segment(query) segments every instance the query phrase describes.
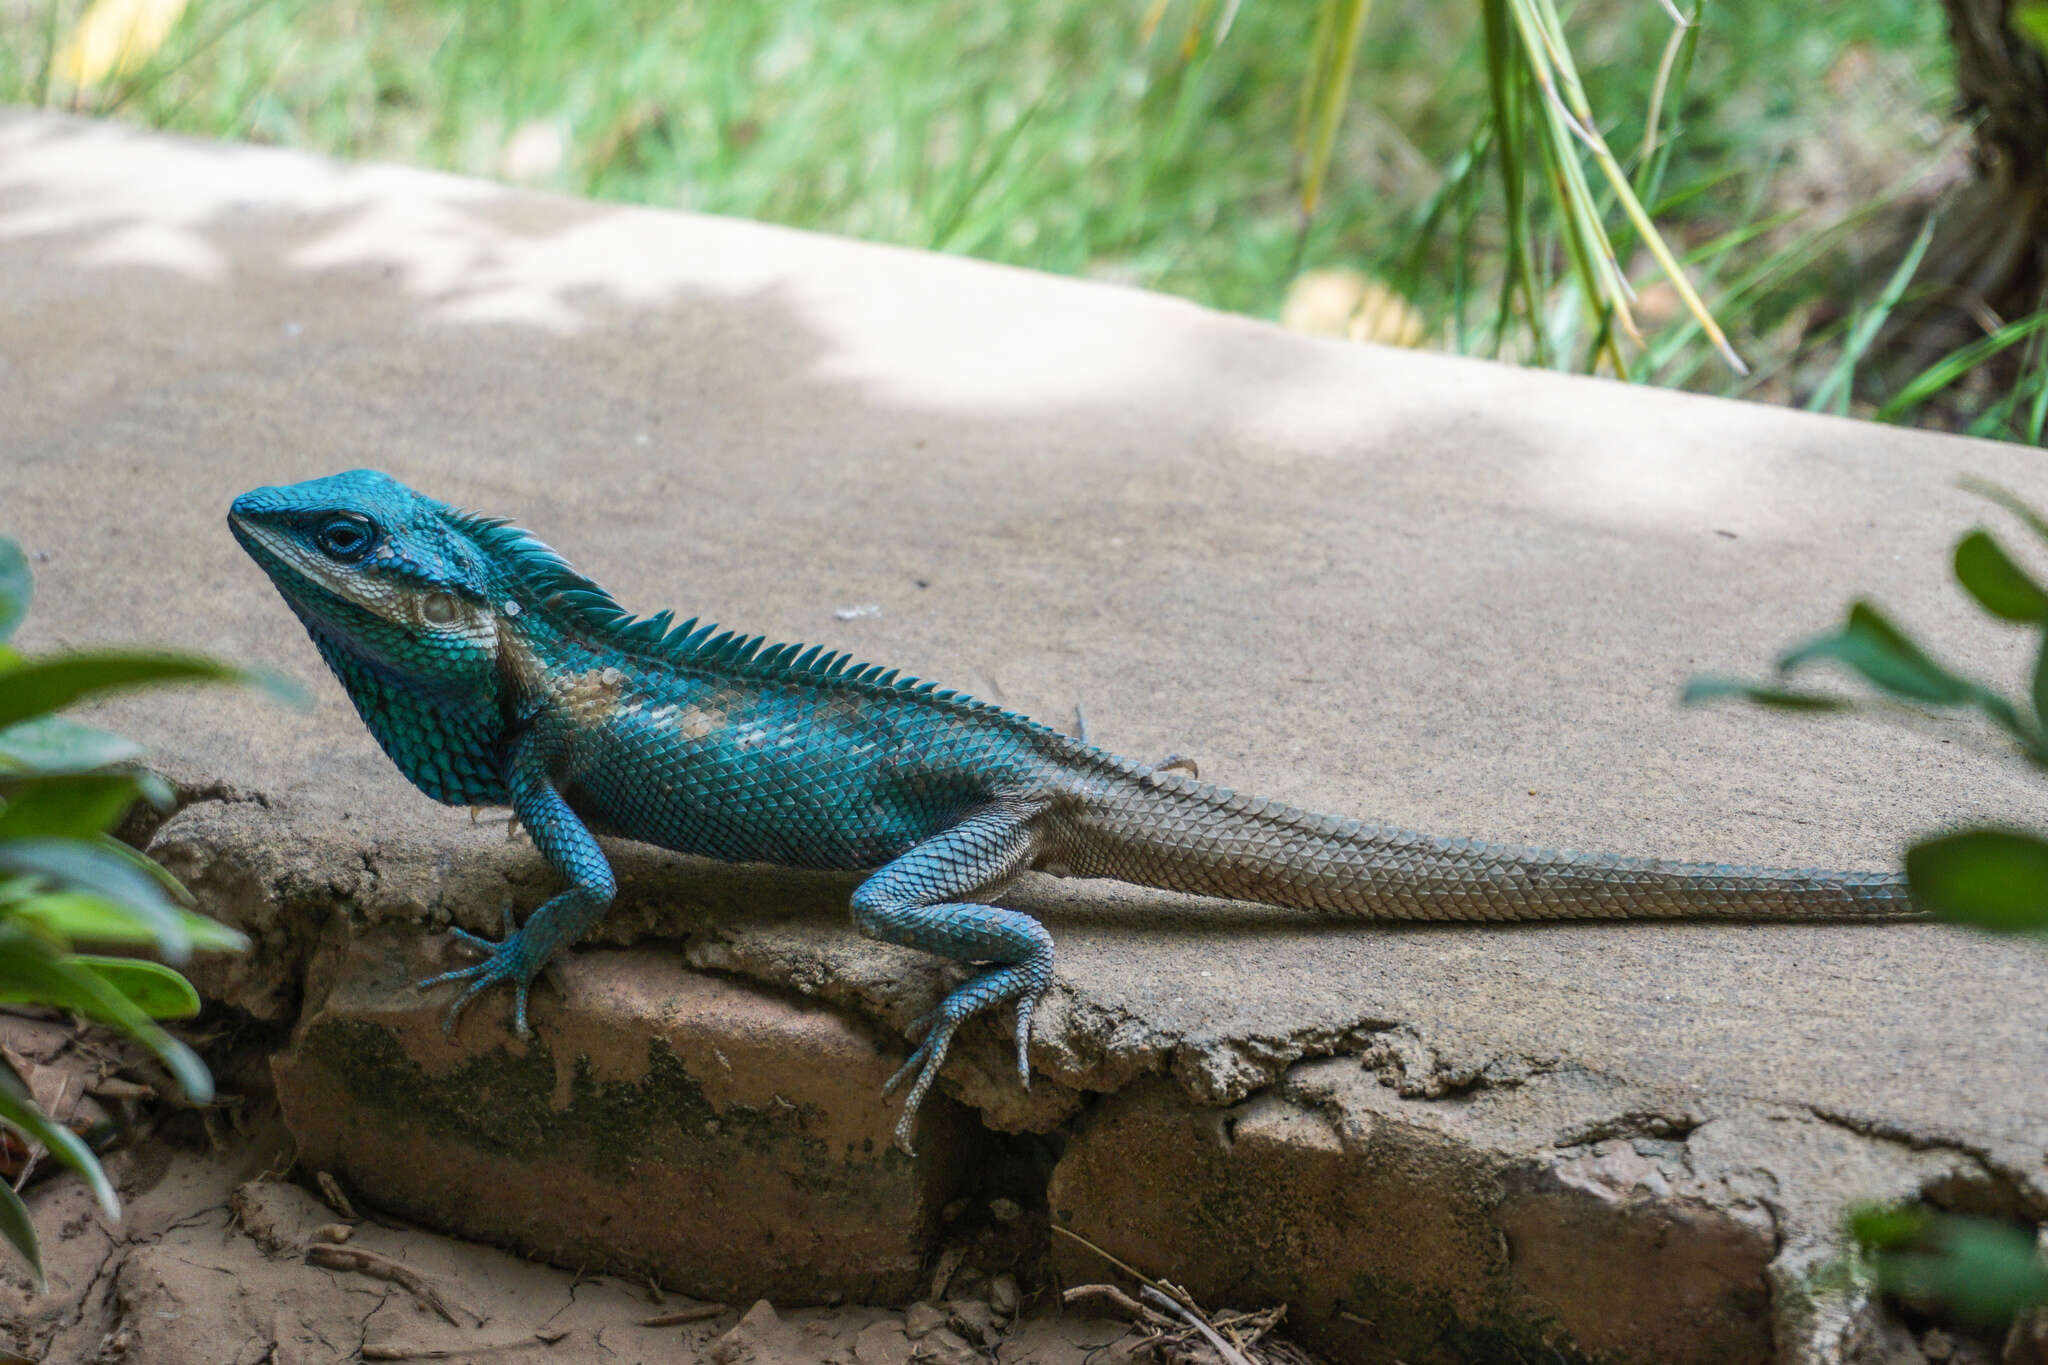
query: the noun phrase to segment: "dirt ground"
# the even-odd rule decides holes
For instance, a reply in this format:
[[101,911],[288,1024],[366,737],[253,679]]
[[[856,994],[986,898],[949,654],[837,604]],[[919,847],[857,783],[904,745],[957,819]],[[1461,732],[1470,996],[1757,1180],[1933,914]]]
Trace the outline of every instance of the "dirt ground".
[[[1218,1361],[1191,1324],[1170,1322],[1101,1285],[1067,1309],[1029,1265],[990,1275],[965,1241],[942,1253],[932,1270],[931,1294],[906,1310],[852,1305],[795,1308],[702,1302],[610,1276],[582,1274],[416,1228],[355,1203],[322,1173],[294,1169],[291,1144],[269,1095],[263,1047],[223,1045],[221,1100],[206,1109],[181,1108],[154,1097],[159,1077],[116,1040],[58,1022],[0,1014],[0,1051],[52,1111],[98,1145],[124,1207],[118,1224],[104,1218],[81,1180],[17,1146],[3,1153],[15,1181],[29,1168],[24,1194],[41,1237],[48,1289],[38,1293],[27,1267],[11,1255],[0,1266],[0,1365],[326,1365],[330,1362],[438,1361],[615,1365],[703,1359],[722,1365],[910,1365],[914,1362],[1073,1365],[1133,1360]],[[1308,1356],[1275,1335],[1270,1313],[1212,1318],[1262,1362],[1307,1362]],[[995,1209],[996,1221],[1015,1221],[1018,1210]],[[1093,1316],[1093,1305],[1127,1316]]]

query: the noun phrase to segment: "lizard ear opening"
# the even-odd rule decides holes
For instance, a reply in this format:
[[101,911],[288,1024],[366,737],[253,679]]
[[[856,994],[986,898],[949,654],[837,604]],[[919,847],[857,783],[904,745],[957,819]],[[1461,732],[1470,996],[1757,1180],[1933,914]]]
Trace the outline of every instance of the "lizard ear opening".
[[430,626],[447,627],[460,623],[465,615],[462,605],[454,594],[444,591],[436,591],[428,594],[422,599],[420,609],[422,620]]

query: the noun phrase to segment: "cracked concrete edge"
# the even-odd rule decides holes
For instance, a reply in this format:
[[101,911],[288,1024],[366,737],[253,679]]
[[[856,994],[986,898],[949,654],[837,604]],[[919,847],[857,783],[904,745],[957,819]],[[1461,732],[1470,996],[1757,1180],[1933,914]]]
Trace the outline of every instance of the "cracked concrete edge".
[[[248,956],[210,955],[192,965],[203,995],[273,1024],[296,1021],[300,984],[327,925],[338,916],[357,929],[390,923],[412,924],[429,933],[455,926],[495,932],[504,902],[547,886],[547,869],[494,835],[448,845],[429,836],[361,839],[349,829],[300,818],[290,805],[219,783],[179,783],[180,805],[156,826],[147,850],[193,890],[205,911],[249,934],[256,946]],[[1030,1057],[1037,1080],[1029,1094],[1016,1089],[1004,1031],[986,1028],[963,1036],[942,1082],[1000,1131],[1045,1132],[1068,1122],[1093,1095],[1115,1093],[1150,1077],[1168,1077],[1196,1105],[1227,1108],[1284,1082],[1297,1067],[1326,1058],[1354,1058],[1403,1098],[1437,1099],[1518,1086],[1567,1066],[1554,1056],[1497,1052],[1472,1039],[1452,1044],[1426,1037],[1407,1021],[1369,1016],[1275,1033],[1187,1035],[1057,983],[1037,1014]],[[734,975],[846,1008],[899,1033],[963,969],[859,937],[845,919],[845,878],[692,862],[688,879],[673,875],[674,856],[630,843],[608,848],[620,870],[621,901],[586,942],[619,947],[650,939],[669,941],[692,968]],[[1885,1146],[1956,1154],[2003,1191],[1997,1204],[2011,1214],[2048,1221],[2048,1180],[2023,1162],[1958,1133],[1924,1129],[1808,1106],[1811,1117]],[[1686,1132],[1706,1121],[1708,1097],[1664,1097],[1645,1123]],[[1628,1115],[1615,1115],[1612,1126],[1579,1139],[1630,1134]]]
[[[1029,1093],[1015,1088],[1002,1038],[968,1036],[944,1085],[999,1131],[1082,1130],[1106,1098],[1148,1083],[1170,1086],[1182,1105],[1225,1114],[1277,1097],[1323,1114],[1336,1129],[1353,1120],[1321,1085],[1335,1073],[1362,1076],[1391,1103],[1423,1106],[1421,1112],[1466,1115],[1505,1103],[1539,1107],[1545,1087],[1573,1083],[1607,1095],[1606,1103],[1553,1125],[1539,1147],[1502,1127],[1489,1140],[1526,1163],[1570,1163],[1600,1144],[1645,1138],[1682,1144],[1689,1160],[1705,1160],[1730,1194],[1724,1206],[1765,1209],[1777,1244],[1769,1269],[1774,1331],[1783,1360],[1831,1361],[1880,1328],[1881,1316],[1865,1291],[1840,1276],[1840,1217],[1850,1202],[1968,1191],[1963,1202],[2038,1219],[2048,1214],[2048,1194],[2028,1169],[1951,1135],[1918,1132],[1816,1109],[1656,1090],[1543,1057],[1445,1049],[1405,1021],[1370,1017],[1273,1036],[1193,1038],[1149,1026],[1138,1015],[1056,990],[1041,1013],[1031,1057],[1040,1078]],[[224,787],[201,786],[155,830],[149,849],[193,888],[204,909],[248,932],[257,946],[249,956],[204,959],[193,973],[205,994],[272,1023],[292,1024],[319,946],[378,925],[494,927],[503,897],[524,892],[537,873],[532,860],[491,831],[451,847],[399,838],[362,841],[349,829],[300,820],[288,806]],[[708,868],[700,879],[658,875],[664,855],[620,847],[626,894],[599,941],[672,940],[688,964],[820,999],[899,1032],[953,969],[858,938],[845,923],[838,879],[767,876]],[[1778,1167],[1791,1131],[1832,1135],[1838,1145],[1832,1160]],[[718,913],[736,895],[751,903],[742,918]],[[683,880],[695,887],[690,904],[675,903]],[[661,887],[660,895],[633,895],[634,883]],[[1479,1148],[1490,1138],[1474,1129],[1464,1139]],[[782,908],[762,919],[763,900]]]
[[[963,1036],[942,1084],[999,1130],[1041,1132],[1067,1124],[1096,1095],[1117,1093],[1150,1077],[1168,1077],[1191,1102],[1204,1107],[1227,1108],[1284,1084],[1299,1067],[1325,1059],[1353,1059],[1402,1098],[1438,1100],[1518,1087],[1561,1071],[1586,1072],[1554,1055],[1495,1050],[1474,1039],[1432,1039],[1408,1021],[1369,1016],[1271,1034],[1191,1036],[1151,1025],[1132,1012],[1083,998],[1057,985],[1038,1013],[1031,1050],[1033,1070],[1048,1079],[1022,1094],[1012,1082],[1007,1042],[996,1029]],[[689,961],[699,968],[739,974],[851,1007],[898,1028],[920,1010],[930,988],[884,972],[845,974],[831,944],[819,941],[814,926],[799,934],[772,924],[702,932],[688,943]],[[2020,1153],[2005,1153],[1955,1131],[1911,1127],[1811,1106],[1788,1108],[1882,1146],[1951,1155],[1986,1192],[1987,1212],[2048,1221],[2048,1179]],[[1673,1091],[1659,1094],[1649,1109],[1605,1114],[1563,1145],[1619,1136],[1685,1136],[1744,1099]]]
[[[1368,1064],[1332,1057],[1297,1064],[1279,1085],[1229,1109],[1201,1109],[1162,1078],[1098,1106],[1078,1121],[1051,1189],[1055,1215],[1111,1253],[1187,1285],[1206,1302],[1285,1298],[1309,1341],[1339,1358],[1376,1358],[1371,1350],[1420,1351],[1445,1330],[1466,1334],[1471,1349],[1561,1348],[1560,1358],[1748,1359],[1758,1325],[1712,1314],[1664,1342],[1607,1299],[1616,1268],[1598,1263],[1643,1240],[1643,1227],[1692,1227],[1692,1235],[1652,1236],[1647,1250],[1666,1278],[1740,1281],[1751,1273],[1767,1286],[1771,1359],[1836,1363],[1888,1328],[1888,1320],[1846,1262],[1839,1217],[1850,1199],[1908,1199],[1944,1182],[1985,1178],[1966,1155],[1877,1142],[1792,1107],[1740,1101],[1705,1104],[1568,1067],[1447,1095],[1404,1094]],[[1085,1275],[1089,1257],[1074,1252],[1061,1268]],[[1320,1264],[1313,1285],[1297,1269],[1310,1260]],[[1404,1274],[1414,1275],[1410,1292],[1387,1291]],[[1233,1247],[1219,1244],[1220,1221],[1231,1224]],[[1370,1346],[1350,1324],[1371,1322]]]

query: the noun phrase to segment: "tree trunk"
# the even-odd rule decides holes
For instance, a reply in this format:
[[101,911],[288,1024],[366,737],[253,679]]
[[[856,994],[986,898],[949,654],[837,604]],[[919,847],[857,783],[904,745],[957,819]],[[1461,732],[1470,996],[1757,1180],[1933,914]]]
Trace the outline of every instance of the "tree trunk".
[[2040,49],[2012,26],[2015,0],[1943,0],[1957,61],[1960,116],[1976,123],[1973,179],[1955,192],[1919,279],[1938,291],[1907,319],[1902,350],[1916,366],[1927,364],[1996,326],[2040,309],[2048,279],[2048,66]]

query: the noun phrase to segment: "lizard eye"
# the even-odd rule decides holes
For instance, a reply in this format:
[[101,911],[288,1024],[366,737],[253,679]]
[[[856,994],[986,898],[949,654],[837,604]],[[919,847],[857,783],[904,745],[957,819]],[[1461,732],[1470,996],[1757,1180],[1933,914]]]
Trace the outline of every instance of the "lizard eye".
[[331,558],[343,563],[355,563],[365,557],[377,540],[377,528],[368,518],[354,513],[338,513],[323,521],[315,533],[314,539],[319,548]]
[[428,625],[444,627],[455,624],[462,614],[460,604],[453,594],[443,591],[436,591],[426,596],[421,605],[421,616]]

